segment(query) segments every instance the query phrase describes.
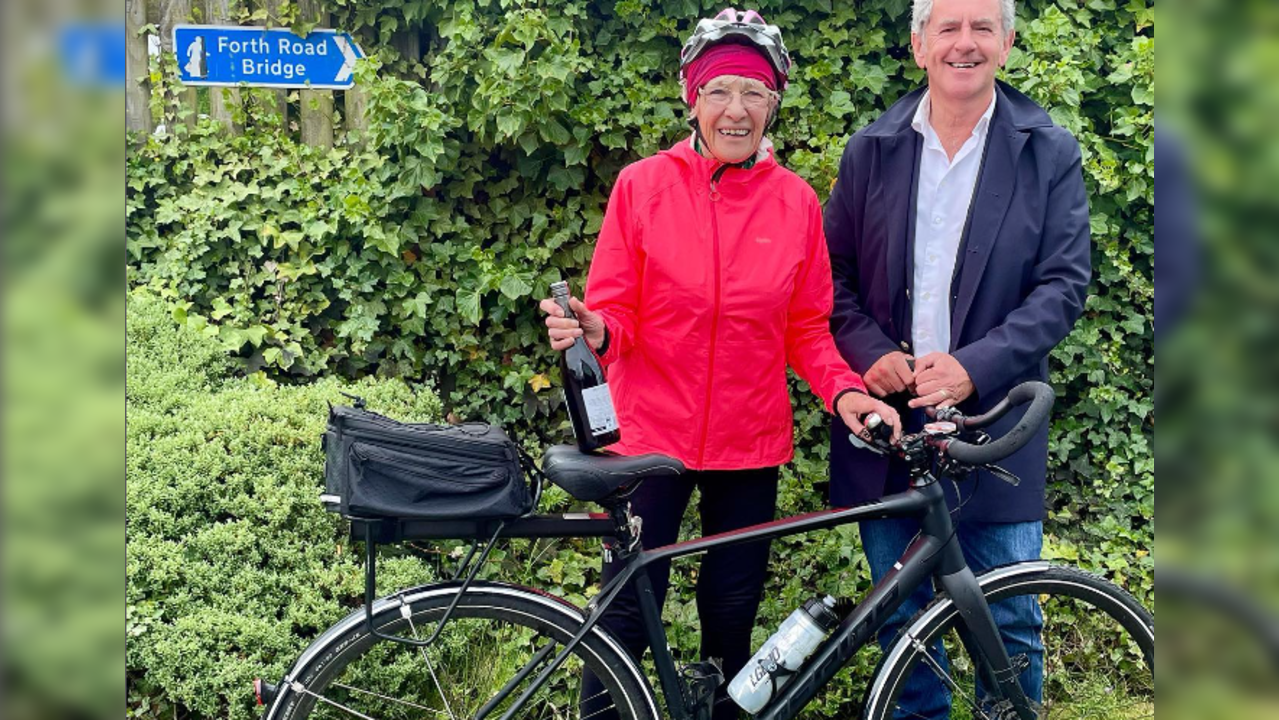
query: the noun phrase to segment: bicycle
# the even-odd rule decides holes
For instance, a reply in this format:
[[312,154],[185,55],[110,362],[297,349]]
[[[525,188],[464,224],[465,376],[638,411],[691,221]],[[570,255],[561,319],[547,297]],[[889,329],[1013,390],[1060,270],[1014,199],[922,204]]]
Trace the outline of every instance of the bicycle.
[[[450,718],[581,717],[614,712],[625,720],[662,718],[658,697],[639,665],[597,621],[628,581],[635,584],[666,714],[674,720],[706,720],[723,677],[712,662],[676,667],[645,568],[656,561],[694,555],[715,548],[821,530],[869,519],[917,516],[923,528],[894,569],[857,604],[842,608],[842,620],[797,672],[788,675],[756,717],[762,720],[792,719],[862,649],[914,588],[932,578],[938,590],[935,599],[904,626],[883,656],[865,695],[863,717],[873,719],[892,717],[905,680],[920,665],[935,672],[974,718],[1027,720],[1060,716],[1051,697],[1041,705],[1028,698],[1016,679],[1027,658],[1009,657],[991,616],[990,603],[1026,594],[1044,601],[1046,621],[1061,616],[1069,644],[1083,623],[1090,629],[1079,641],[1094,642],[1096,629],[1106,629],[1100,674],[1108,696],[1123,692],[1134,704],[1121,712],[1104,711],[1106,717],[1153,717],[1153,616],[1124,590],[1087,572],[1044,562],[1019,563],[975,576],[962,555],[941,485],[944,478],[957,483],[978,466],[1015,485],[1017,479],[993,464],[1023,446],[1050,414],[1054,393],[1046,384],[1021,384],[988,413],[968,418],[953,408],[930,411],[935,421],[893,446],[881,435],[863,445],[881,453],[894,453],[910,466],[910,489],[861,506],[815,512],[649,550],[640,549],[641,522],[628,513],[627,497],[645,479],[678,475],[683,465],[665,456],[582,455],[574,446],[552,446],[535,474],[538,497],[545,482],[552,482],[580,500],[598,503],[606,513],[525,516],[505,521],[352,520],[352,538],[364,541],[367,562],[364,606],[326,631],[305,650],[278,684],[255,683],[265,720],[334,717],[383,718],[431,715]],[[582,608],[537,589],[476,579],[495,543],[501,538],[599,538],[625,561],[625,569]],[[473,541],[452,580],[375,597],[377,544],[448,539]],[[1013,429],[994,441],[981,430],[1028,401],[1030,406]],[[580,698],[578,685],[583,670],[593,671],[606,687],[602,696]],[[926,650],[952,633],[950,670],[942,671]],[[1097,655],[1065,648],[1064,659],[1044,671],[1073,677],[1071,664]],[[965,685],[980,676],[990,696],[979,698]],[[1060,650],[1045,624],[1044,645]]]

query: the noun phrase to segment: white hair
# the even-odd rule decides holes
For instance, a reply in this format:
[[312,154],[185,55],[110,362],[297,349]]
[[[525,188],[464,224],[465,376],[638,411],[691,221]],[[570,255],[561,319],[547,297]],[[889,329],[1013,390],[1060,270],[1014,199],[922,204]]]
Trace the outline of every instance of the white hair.
[[[912,32],[922,36],[924,28],[929,21],[933,8],[934,0],[913,0],[911,28]],[[1014,29],[1015,17],[1014,0],[999,0],[1002,34],[1005,35]]]

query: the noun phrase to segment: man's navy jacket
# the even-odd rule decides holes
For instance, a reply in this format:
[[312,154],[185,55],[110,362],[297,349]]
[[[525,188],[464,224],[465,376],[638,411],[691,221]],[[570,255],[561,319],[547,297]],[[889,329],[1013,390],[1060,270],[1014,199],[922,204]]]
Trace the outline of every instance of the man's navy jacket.
[[[1078,143],[1068,131],[1053,124],[1042,107],[1001,81],[996,88],[998,96],[967,221],[959,247],[951,295],[951,353],[970,375],[976,392],[959,407],[968,414],[986,411],[1022,380],[1048,380],[1047,354],[1065,337],[1082,312],[1091,271],[1089,216]],[[917,179],[923,141],[911,123],[924,91],[921,87],[902,98],[873,123],[855,134],[846,148],[824,218],[834,277],[835,295],[831,326],[838,348],[854,370],[863,374],[881,357],[892,351],[911,351],[911,312]],[[1000,463],[1023,481],[1015,488],[985,472],[959,485],[962,508],[958,519],[991,522],[1016,522],[1043,519],[1048,433],[1044,427],[1025,448]],[[831,503],[843,507],[862,503],[906,488],[905,467],[852,446],[837,414],[832,422]],[[1022,412],[1015,410],[988,431],[997,438],[1015,424]],[[908,429],[919,427],[920,413],[901,408]],[[952,508],[957,501],[947,482]]]

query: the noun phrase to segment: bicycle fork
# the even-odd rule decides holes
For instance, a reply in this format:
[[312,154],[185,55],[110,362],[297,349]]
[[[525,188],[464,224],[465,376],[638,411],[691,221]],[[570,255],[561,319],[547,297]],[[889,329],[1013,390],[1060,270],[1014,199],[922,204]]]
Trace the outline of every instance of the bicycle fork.
[[[939,582],[953,601],[961,620],[959,635],[987,687],[998,687],[1003,697],[1020,720],[1037,720],[1038,714],[1019,682],[1020,670],[1013,665],[987,602],[972,570],[965,564],[958,571],[939,575]],[[957,543],[952,542],[958,550]]]

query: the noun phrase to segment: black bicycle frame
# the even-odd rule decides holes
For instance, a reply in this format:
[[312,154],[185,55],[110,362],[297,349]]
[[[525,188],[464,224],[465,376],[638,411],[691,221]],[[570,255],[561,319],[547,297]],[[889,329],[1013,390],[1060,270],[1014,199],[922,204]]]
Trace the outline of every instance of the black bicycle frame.
[[[867,520],[906,517],[919,517],[922,529],[894,567],[848,615],[785,686],[756,716],[757,720],[788,720],[796,716],[818,691],[865,646],[884,623],[929,576],[952,597],[967,630],[960,635],[972,658],[986,665],[976,668],[986,682],[998,686],[1022,720],[1034,720],[1036,714],[1024,693],[980,587],[959,546],[941,485],[930,476],[923,476],[905,492],[851,508],[814,512],[630,554],[623,570],[588,603],[586,619],[575,635],[503,714],[501,720],[511,720],[592,629],[628,582],[634,581],[643,622],[669,713],[674,720],[697,720],[683,693],[684,686],[670,651],[647,567],[656,562],[700,554],[709,550],[799,534]],[[571,532],[571,523],[548,517],[546,528],[558,531],[543,535],[535,517],[515,522],[520,537],[601,536],[601,520],[593,520],[590,530]],[[480,720],[510,694],[549,653],[543,652],[505,686],[474,720]]]

